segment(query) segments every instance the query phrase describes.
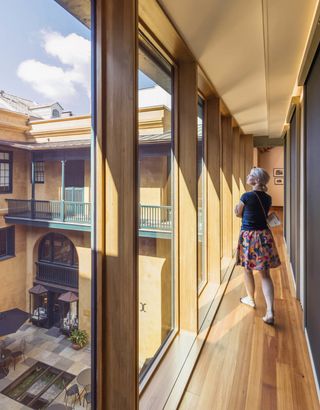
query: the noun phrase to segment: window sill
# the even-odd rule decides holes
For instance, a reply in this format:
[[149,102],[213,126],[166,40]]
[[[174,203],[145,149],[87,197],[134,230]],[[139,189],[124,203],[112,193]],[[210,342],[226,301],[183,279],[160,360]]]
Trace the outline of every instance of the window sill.
[[198,334],[185,331],[181,331],[175,338],[156,370],[150,377],[148,385],[142,390],[140,385],[140,393],[139,410],[147,410],[151,408],[154,410],[161,409],[174,409],[178,408],[179,404],[206,339],[210,330],[211,324],[218,310],[221,301],[224,294],[235,264],[235,259],[231,259],[222,284],[220,285],[203,321]]
[[10,259],[15,257],[17,255],[13,254],[15,255],[8,255],[1,257],[0,258],[0,262],[6,260]]

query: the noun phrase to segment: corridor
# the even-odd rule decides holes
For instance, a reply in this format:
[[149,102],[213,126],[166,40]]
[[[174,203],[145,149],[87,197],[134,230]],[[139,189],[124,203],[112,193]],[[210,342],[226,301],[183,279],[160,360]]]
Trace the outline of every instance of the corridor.
[[316,390],[302,325],[302,312],[300,304],[294,296],[293,286],[285,255],[285,245],[283,239],[283,228],[273,228],[274,235],[282,262],[280,269],[273,269],[272,276],[275,286],[275,313],[276,323],[274,327],[264,324],[261,318],[264,314],[264,301],[259,277],[255,273],[257,309],[255,310],[239,303],[239,298],[245,294],[241,267],[235,268],[218,312],[181,403],[180,410],[234,410],[238,409],[257,410],[319,410]]

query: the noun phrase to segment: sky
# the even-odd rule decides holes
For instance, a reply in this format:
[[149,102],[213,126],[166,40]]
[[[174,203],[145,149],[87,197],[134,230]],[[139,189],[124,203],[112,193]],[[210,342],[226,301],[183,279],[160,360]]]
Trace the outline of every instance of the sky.
[[0,1],[0,13],[1,17],[0,36],[1,61],[0,66],[0,90],[44,104],[58,101],[63,106],[64,110],[71,110],[75,114],[84,114],[90,112],[90,66],[91,62],[90,51],[90,30],[77,20],[53,0],[12,0],[8,1]]
[[[90,87],[91,53],[90,30],[53,0],[12,0],[8,1],[0,0],[0,14],[1,18],[0,31],[0,48],[1,52],[0,75],[0,89],[8,93],[32,100],[40,104],[59,102],[65,111],[71,111],[75,114],[86,114],[91,112],[90,104],[91,86]],[[139,90],[152,87],[156,84],[139,70]]]

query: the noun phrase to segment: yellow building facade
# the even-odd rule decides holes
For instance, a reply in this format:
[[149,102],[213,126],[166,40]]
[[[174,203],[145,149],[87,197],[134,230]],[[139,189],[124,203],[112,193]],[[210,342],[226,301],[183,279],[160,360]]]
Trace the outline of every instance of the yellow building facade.
[[[0,109],[0,152],[10,155],[12,179],[9,191],[0,194],[0,229],[14,227],[14,253],[0,260],[0,270],[9,274],[3,275],[0,302],[0,311],[19,308],[32,314],[41,305],[46,304],[45,308],[53,310],[51,321],[44,323],[47,327],[58,326],[66,313],[60,312],[63,308],[57,299],[63,292],[73,291],[79,298],[77,309],[78,327],[91,332],[91,184],[90,161],[91,115],[33,120],[27,115]],[[170,113],[165,106],[141,108],[139,115],[139,138],[141,151],[139,173],[140,209],[139,249],[140,347],[140,368],[152,358],[166,337],[171,326],[170,321],[171,263],[171,251],[172,221],[169,206],[171,192],[169,152],[170,148],[165,134],[170,128]],[[77,255],[77,263],[68,267],[70,275],[76,270],[77,280],[61,279],[57,270],[66,268],[65,263],[42,261],[42,248],[47,241],[54,245],[66,238],[74,248]],[[40,299],[28,292],[35,286],[41,284],[50,292]],[[150,224],[151,213],[156,211],[156,224]]]

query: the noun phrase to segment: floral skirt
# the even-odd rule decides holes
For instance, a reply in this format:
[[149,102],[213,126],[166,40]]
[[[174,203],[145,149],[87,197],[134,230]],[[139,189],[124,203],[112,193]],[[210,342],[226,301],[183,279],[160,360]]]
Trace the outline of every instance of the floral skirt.
[[252,231],[241,230],[237,250],[237,264],[251,270],[265,270],[278,267],[281,264],[272,233],[268,228],[263,230],[250,230]]

